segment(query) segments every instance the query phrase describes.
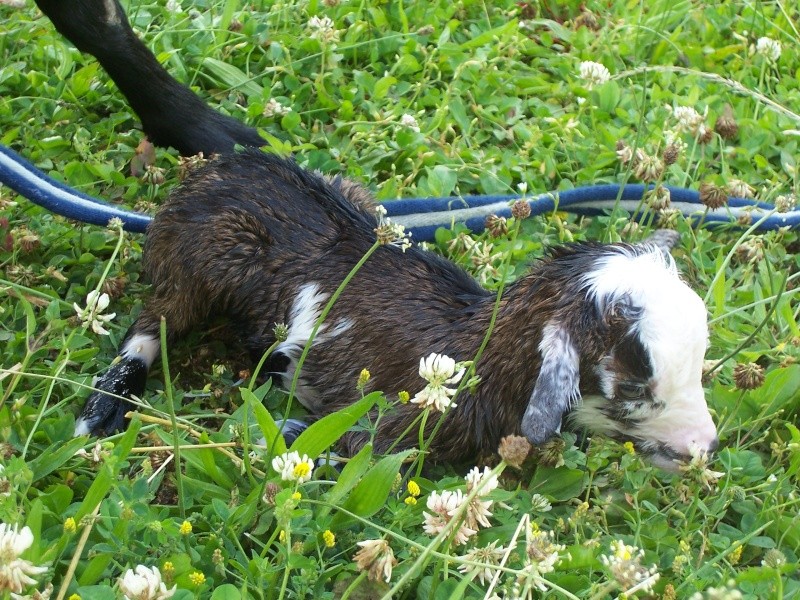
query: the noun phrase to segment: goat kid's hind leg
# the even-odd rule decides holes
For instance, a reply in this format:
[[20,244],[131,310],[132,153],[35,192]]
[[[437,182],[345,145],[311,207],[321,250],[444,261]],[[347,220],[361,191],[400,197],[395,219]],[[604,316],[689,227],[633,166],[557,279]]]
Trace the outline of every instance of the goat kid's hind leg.
[[207,295],[191,287],[188,294],[162,295],[156,292],[126,335],[118,355],[107,372],[98,379],[93,387],[98,389],[89,396],[76,423],[75,436],[87,434],[102,436],[126,429],[125,414],[133,408],[132,404],[115,396],[127,397],[136,396],[141,397],[144,392],[149,369],[160,353],[160,323],[162,314],[166,320],[168,344],[174,341],[207,316],[207,308],[204,304]]
[[151,327],[142,327],[140,318],[128,331],[118,355],[108,370],[92,385],[97,389],[88,398],[76,423],[74,435],[78,436],[89,434],[101,437],[125,429],[125,414],[135,406],[117,397],[141,397],[144,392],[149,369],[159,354],[160,350],[159,332]]

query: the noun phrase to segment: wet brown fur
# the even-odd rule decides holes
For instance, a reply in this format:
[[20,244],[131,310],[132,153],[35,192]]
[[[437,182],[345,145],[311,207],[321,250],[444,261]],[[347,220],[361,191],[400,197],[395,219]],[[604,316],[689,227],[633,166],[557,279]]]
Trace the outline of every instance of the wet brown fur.
[[[274,342],[274,323],[290,323],[290,311],[301,286],[314,282],[330,295],[374,242],[375,217],[364,209],[370,196],[358,185],[305,172],[289,161],[253,151],[221,157],[189,178],[160,210],[149,230],[144,265],[153,285],[152,296],[130,333],[157,335],[160,315],[165,315],[171,338],[179,337],[212,314],[226,314],[243,333],[246,345],[257,355]],[[356,275],[327,316],[329,327],[349,319],[350,329],[312,348],[302,369],[301,381],[316,397],[307,405],[315,416],[326,414],[360,398],[355,384],[363,367],[372,373],[367,390],[382,390],[392,399],[403,389],[413,396],[426,382],[417,374],[420,358],[436,351],[461,361],[474,358],[489,326],[496,299],[458,267],[440,257],[414,247],[403,253],[398,247],[381,246]],[[520,422],[535,384],[541,362],[539,348],[542,327],[554,318],[582,332],[581,357],[590,365],[609,349],[611,331],[595,313],[595,302],[582,301],[577,287],[586,264],[587,246],[568,247],[537,265],[530,274],[508,287],[500,303],[495,328],[476,370],[482,381],[473,394],[465,392],[456,399],[458,406],[447,414],[431,448],[433,459],[458,463],[495,450],[502,436],[520,432]],[[398,405],[380,420],[375,444],[378,452],[386,450],[419,414],[418,405]],[[344,452],[351,455],[368,439],[364,432],[348,434],[342,442]],[[580,387],[587,393],[599,393],[593,374],[587,371]],[[398,447],[416,445],[417,431]],[[435,424],[438,413],[428,421],[428,436]]]

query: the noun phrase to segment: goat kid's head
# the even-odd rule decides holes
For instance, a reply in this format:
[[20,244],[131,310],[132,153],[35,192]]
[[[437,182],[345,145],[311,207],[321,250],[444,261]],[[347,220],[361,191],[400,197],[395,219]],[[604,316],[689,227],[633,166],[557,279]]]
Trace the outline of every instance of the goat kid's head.
[[542,363],[536,384],[523,417],[522,432],[537,445],[559,430],[564,415],[570,423],[621,441],[632,441],[637,450],[659,467],[675,471],[678,460],[686,460],[696,451],[712,452],[717,446],[717,433],[706,403],[701,379],[708,334],[706,309],[701,299],[680,278],[670,254],[654,244],[575,247],[556,254],[550,262],[551,271],[538,274],[560,286],[558,307],[545,326],[539,347]]

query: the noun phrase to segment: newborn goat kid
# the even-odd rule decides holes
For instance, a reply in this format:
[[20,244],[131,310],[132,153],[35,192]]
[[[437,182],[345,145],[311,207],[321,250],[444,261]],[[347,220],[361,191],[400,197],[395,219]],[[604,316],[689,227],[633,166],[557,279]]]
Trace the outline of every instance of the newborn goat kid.
[[[559,431],[562,419],[568,412],[574,423],[621,440],[632,440],[638,449],[665,468],[688,455],[693,444],[709,452],[718,444],[701,385],[701,369],[707,338],[706,311],[700,298],[680,279],[671,257],[654,244],[577,244],[555,250],[503,294],[492,338],[476,367],[482,381],[474,392],[459,395],[431,446],[433,459],[457,463],[473,460],[477,453],[495,451],[502,436],[520,432],[537,445]],[[258,357],[274,342],[273,324],[286,323],[289,337],[278,345],[267,368],[286,383],[291,381],[298,358],[327,299],[375,240],[376,218],[366,210],[367,192],[352,183],[308,173],[290,161],[256,151],[220,157],[177,189],[149,227],[144,265],[153,285],[152,297],[126,337],[119,361],[98,381],[98,389],[125,396],[143,394],[147,371],[159,352],[159,321],[165,315],[170,340],[177,339],[211,315],[224,314],[240,329],[249,349]],[[436,351],[458,360],[472,360],[487,330],[496,299],[458,267],[440,257],[413,247],[405,253],[389,244],[377,249],[348,285],[320,329],[298,379],[297,398],[316,417],[357,401],[356,381],[363,367],[373,373],[367,387],[391,393],[420,391],[424,383],[417,373],[420,358]],[[88,400],[76,427],[76,434],[112,432],[123,427],[128,404],[96,392]],[[379,421],[375,450],[384,452],[417,416],[419,406],[399,405]],[[367,438],[355,431],[344,438],[342,451],[351,455]],[[400,446],[414,446],[416,432]]]

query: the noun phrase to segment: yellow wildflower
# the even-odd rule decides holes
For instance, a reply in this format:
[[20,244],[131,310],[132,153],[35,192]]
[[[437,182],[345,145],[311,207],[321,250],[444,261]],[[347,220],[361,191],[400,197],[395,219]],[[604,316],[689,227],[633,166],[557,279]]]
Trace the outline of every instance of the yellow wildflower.
[[81,597],[76,593],[74,593],[70,596],[69,596],[68,600],[81,600]]
[[630,441],[628,441],[623,444],[624,448],[628,454],[634,455],[636,452],[634,446],[634,444]]
[[285,543],[286,539],[286,534],[285,530],[281,530],[279,534],[279,540],[281,543]]
[[180,534],[185,536],[189,535],[192,531],[192,525],[188,520],[184,520],[179,529]]
[[302,496],[301,492],[297,491],[295,491],[291,496],[293,500],[298,501],[302,498]]
[[405,404],[409,402],[410,398],[410,396],[409,392],[405,391],[400,391],[398,394],[398,400],[399,400],[401,404]]
[[72,517],[68,517],[64,522],[63,529],[65,533],[74,533],[77,528],[76,520]]
[[331,549],[335,544],[336,539],[334,534],[330,530],[326,530],[322,535],[325,546]]
[[410,480],[407,485],[408,492],[411,496],[416,497],[420,496],[421,491],[419,486],[414,480]]
[[371,376],[370,372],[365,367],[360,373],[358,378],[357,385],[357,389],[362,389],[366,384],[369,380]]
[[205,576],[202,572],[196,571],[189,575],[189,579],[193,585],[198,586],[202,585],[205,581]]
[[412,496],[407,496],[404,501],[406,505],[412,506],[417,504],[417,500],[416,498]]

